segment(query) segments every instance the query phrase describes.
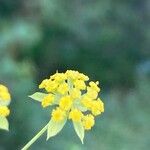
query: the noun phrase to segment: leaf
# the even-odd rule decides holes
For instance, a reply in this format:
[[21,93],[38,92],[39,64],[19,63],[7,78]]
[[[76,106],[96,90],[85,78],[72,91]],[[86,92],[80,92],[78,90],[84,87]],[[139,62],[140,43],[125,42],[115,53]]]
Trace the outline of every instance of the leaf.
[[7,130],[8,132],[9,128],[9,124],[7,119],[5,118],[7,117],[4,117],[0,116],[0,129]]
[[45,96],[49,95],[44,93],[39,92],[35,92],[37,93],[33,93],[35,94],[28,96],[34,100],[41,102]]
[[67,120],[67,119],[62,120],[64,121],[59,122],[55,122],[52,120],[49,122],[47,132],[47,140],[51,137],[55,136],[57,134],[61,131],[65,124]]
[[80,139],[83,145],[84,141],[83,143],[84,135],[84,128],[81,122],[73,122],[74,128],[76,132],[76,133]]

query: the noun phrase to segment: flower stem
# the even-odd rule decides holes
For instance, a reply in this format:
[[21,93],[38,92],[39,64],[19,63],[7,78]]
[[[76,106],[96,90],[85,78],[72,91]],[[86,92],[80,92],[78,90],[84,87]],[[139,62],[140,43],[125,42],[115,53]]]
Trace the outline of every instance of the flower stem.
[[25,146],[20,150],[27,150],[39,137],[47,130],[48,124],[43,128],[42,129],[39,133],[38,131],[38,135],[37,133]]

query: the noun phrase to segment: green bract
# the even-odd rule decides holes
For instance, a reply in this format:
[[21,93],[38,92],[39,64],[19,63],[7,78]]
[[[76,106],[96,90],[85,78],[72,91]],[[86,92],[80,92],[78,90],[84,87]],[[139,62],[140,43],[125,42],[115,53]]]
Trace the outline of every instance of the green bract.
[[8,121],[6,117],[1,117],[0,115],[0,129],[7,130],[8,132],[9,128],[9,124]]

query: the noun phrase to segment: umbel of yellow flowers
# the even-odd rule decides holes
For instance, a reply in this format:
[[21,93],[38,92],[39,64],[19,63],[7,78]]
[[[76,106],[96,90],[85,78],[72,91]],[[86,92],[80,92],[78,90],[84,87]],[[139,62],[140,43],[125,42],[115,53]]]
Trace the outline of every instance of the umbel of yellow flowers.
[[10,94],[9,93],[8,88],[1,84],[0,85],[0,129],[8,130],[9,126],[8,121],[6,117],[10,114],[10,110],[9,110],[8,106],[11,100]]
[[104,112],[104,105],[100,98],[98,98],[98,95],[100,91],[99,84],[98,80],[97,82],[89,81],[89,77],[77,71],[69,70],[68,70],[64,73],[58,73],[58,72],[46,79],[45,78],[39,86],[40,89],[44,89],[46,93],[37,92],[30,96],[31,98],[40,102],[43,108],[47,108],[52,106],[53,110],[50,114],[50,120],[48,124],[21,150],[26,150],[43,132],[47,130],[47,140],[51,137],[56,135],[64,126],[67,120],[72,120],[74,128],[76,132],[82,143],[83,143],[84,135],[85,130],[89,130],[94,126],[95,122],[95,117],[99,115],[103,112]]
[[51,117],[54,122],[60,122],[67,118],[67,119],[71,119],[74,123],[81,123],[85,130],[89,130],[94,126],[95,122],[94,117],[101,114],[104,110],[104,105],[102,101],[98,97],[98,93],[100,92],[100,88],[98,86],[99,82],[95,82],[91,81],[88,84],[89,77],[77,71],[68,70],[66,73],[57,73],[52,76],[48,79],[43,80],[41,84],[39,86],[40,89],[45,89],[48,94],[42,99],[41,104],[43,108],[48,107],[55,104],[56,108],[51,112]]

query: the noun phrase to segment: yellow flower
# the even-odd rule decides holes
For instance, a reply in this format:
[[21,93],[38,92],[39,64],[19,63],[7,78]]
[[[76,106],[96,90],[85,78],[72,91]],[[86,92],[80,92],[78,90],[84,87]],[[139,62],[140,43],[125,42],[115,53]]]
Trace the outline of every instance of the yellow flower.
[[11,98],[9,92],[8,93],[8,88],[3,85],[0,84],[0,100],[6,101],[4,100],[9,101]]
[[92,80],[89,84],[91,88],[97,92],[100,92],[100,88],[98,86],[99,82],[97,81],[95,84]]
[[43,80],[42,82],[39,86],[40,89],[45,88],[46,88],[47,85],[49,80],[47,79]]
[[88,81],[89,79],[90,78],[82,73],[79,73],[78,76],[79,80]]
[[67,83],[65,82],[61,84],[60,84],[57,90],[59,93],[63,95],[68,92],[69,88]]
[[87,88],[87,95],[92,99],[96,99],[98,95],[98,92],[94,90],[92,89],[94,88],[88,87]]
[[56,122],[59,122],[63,120],[64,119],[66,114],[65,115],[65,111],[61,110],[58,106],[57,108],[53,110],[51,116],[52,114],[52,120]]
[[70,96],[65,96],[61,98],[60,101],[59,105],[61,109],[68,111],[71,107],[72,106],[72,102]]
[[8,88],[1,84],[0,85],[0,116],[7,117],[10,113],[10,111],[7,106],[8,106],[11,100],[10,94],[9,93]]
[[[88,81],[89,77],[77,71],[72,70],[68,70],[64,73],[59,73],[57,72],[48,79],[43,80],[39,87],[45,89],[46,93],[41,93],[37,92],[37,94],[33,94],[32,98],[38,101],[41,101],[41,106],[46,107],[52,105],[53,105],[53,109],[51,115],[51,120],[48,125],[48,138],[57,134],[59,130],[60,131],[68,119],[71,119],[74,125],[75,130],[78,135],[83,143],[84,130],[89,130],[94,126],[95,122],[95,117],[99,115],[103,112],[104,112],[104,105],[102,101],[98,97],[98,95],[100,91],[99,82]],[[46,97],[45,94],[49,94]],[[50,131],[54,130],[54,132]],[[55,134],[53,133],[56,132]]]
[[[52,105],[55,98],[55,104],[58,104],[61,109],[65,111],[71,111],[69,114],[69,118],[73,120],[81,120],[82,112],[80,111],[84,111],[83,112],[87,110],[91,112],[92,114],[96,116],[104,112],[104,106],[103,102],[99,99],[97,99],[98,95],[100,91],[99,82],[95,82],[91,81],[86,86],[86,83],[89,79],[89,77],[77,71],[72,70],[68,70],[64,73],[59,73],[57,72],[48,79],[43,80],[41,84],[40,83],[39,88],[45,88],[49,95],[44,98],[41,103],[43,107],[46,107]],[[77,114],[74,113],[76,112]]]
[[86,130],[89,130],[93,127],[95,123],[94,116],[90,114],[89,114],[83,117],[83,125]]
[[104,106],[103,102],[99,99],[94,101],[93,101],[91,106],[91,110],[94,116],[95,115],[96,116],[102,113],[103,111],[104,113]]
[[81,111],[77,109],[73,109],[73,111],[72,109],[69,115],[69,119],[71,119],[76,122],[77,122],[81,121],[83,115]]
[[10,113],[10,111],[7,106],[0,106],[0,116],[5,117],[7,117]]
[[67,77],[73,80],[77,80],[78,79],[79,80],[88,81],[89,79],[90,78],[82,73],[78,73],[80,72],[72,70],[67,70],[66,73]]
[[85,107],[89,109],[90,108],[91,108],[92,103],[92,99],[85,94],[82,99],[81,102]]
[[41,103],[44,108],[53,104],[54,100],[54,95],[52,94],[48,94],[47,97],[46,95],[42,101],[42,103]]
[[80,90],[85,90],[86,89],[86,85],[84,81],[82,80],[77,80],[74,82],[75,88],[76,88]]
[[79,89],[73,88],[70,93],[71,97],[74,99],[80,98],[81,96],[81,91]]
[[53,82],[53,80],[49,80],[47,83],[47,84],[45,88],[47,92],[55,92],[59,85],[59,83],[58,82],[54,80]]
[[60,73],[56,72],[54,75],[50,76],[51,81],[52,80],[55,80],[57,82],[61,82],[66,80],[67,78],[66,74],[64,73]]
[[[57,72],[48,79],[43,80],[41,84],[40,83],[39,88],[43,88],[47,91],[49,95],[45,97],[44,98],[41,103],[43,107],[46,107],[52,105],[58,104],[59,108],[59,109],[53,111],[52,116],[54,116],[55,112],[57,113],[55,114],[62,114],[57,112],[59,112],[66,111],[68,115],[69,119],[72,119],[72,121],[81,121],[82,115],[87,111],[95,116],[96,116],[104,112],[104,105],[102,101],[98,98],[97,100],[98,94],[100,92],[99,81],[95,82],[91,81],[88,84],[87,82],[89,79],[89,77],[77,71],[72,70],[68,70],[64,73],[59,73]],[[52,102],[54,102],[55,99],[55,103],[55,104]],[[87,119],[90,116],[88,115]],[[58,120],[60,119],[56,119],[54,120]],[[56,118],[55,117],[51,117],[54,118]]]
[[4,100],[5,101],[6,100],[7,101],[11,99],[10,94],[7,92],[4,92],[0,93],[0,100]]
[[8,92],[8,88],[1,84],[0,85],[0,92]]
[[66,72],[67,78],[74,80],[78,79],[79,73],[78,71],[68,70]]

